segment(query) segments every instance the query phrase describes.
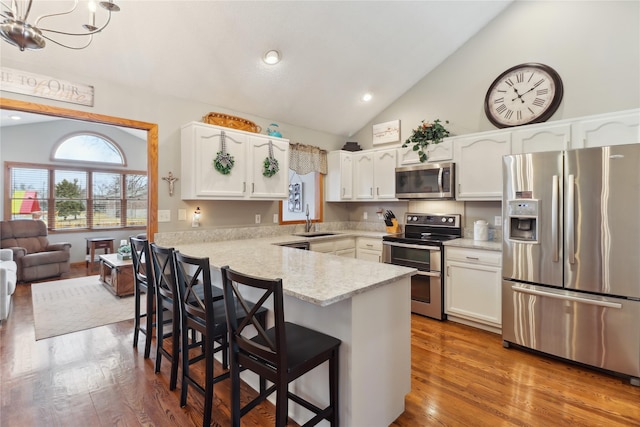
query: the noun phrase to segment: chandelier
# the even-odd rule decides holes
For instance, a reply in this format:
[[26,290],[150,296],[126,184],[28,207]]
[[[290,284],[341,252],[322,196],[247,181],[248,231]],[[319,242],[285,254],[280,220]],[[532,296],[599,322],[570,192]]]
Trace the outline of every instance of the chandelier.
[[[64,47],[77,50],[86,48],[92,41],[93,35],[100,32],[107,27],[110,21],[112,12],[116,12],[121,9],[111,0],[97,3],[107,11],[106,22],[101,26],[96,26],[96,14],[97,6],[95,0],[89,0],[89,6],[88,23],[81,26],[85,31],[72,32],[42,27],[42,23],[51,17],[71,14],[78,8],[78,0],[73,0],[73,7],[67,11],[46,14],[40,16],[31,24],[27,22],[32,8],[33,0],[10,0],[10,6],[4,0],[0,0],[2,8],[0,15],[2,22],[0,26],[0,36],[7,42],[18,47],[21,51],[28,50],[36,50],[44,48],[47,40]],[[78,36],[86,38],[84,45],[70,45],[54,39],[54,35],[73,36]]]

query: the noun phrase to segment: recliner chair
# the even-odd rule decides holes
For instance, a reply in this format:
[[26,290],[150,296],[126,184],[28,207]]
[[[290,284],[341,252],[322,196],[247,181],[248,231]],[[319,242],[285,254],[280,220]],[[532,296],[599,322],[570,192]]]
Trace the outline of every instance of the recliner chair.
[[61,243],[49,244],[48,235],[46,224],[40,220],[11,220],[0,222],[0,248],[13,250],[13,260],[17,263],[17,278],[18,282],[32,281],[57,276],[70,271],[70,243]]

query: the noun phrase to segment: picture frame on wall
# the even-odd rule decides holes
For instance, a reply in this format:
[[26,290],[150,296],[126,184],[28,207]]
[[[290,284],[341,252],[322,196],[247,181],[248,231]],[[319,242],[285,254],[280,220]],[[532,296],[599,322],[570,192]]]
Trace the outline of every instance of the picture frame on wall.
[[386,144],[400,141],[400,120],[395,120],[373,125],[373,145]]

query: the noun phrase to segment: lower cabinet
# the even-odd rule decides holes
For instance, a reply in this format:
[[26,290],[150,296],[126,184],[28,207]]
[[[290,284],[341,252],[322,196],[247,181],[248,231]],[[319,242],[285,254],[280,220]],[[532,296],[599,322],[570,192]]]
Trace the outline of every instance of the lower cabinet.
[[356,251],[355,238],[351,237],[346,238],[342,238],[317,241],[318,242],[310,241],[310,250],[317,252],[328,253],[351,258],[356,258]]
[[382,239],[378,238],[358,237],[356,240],[356,258],[358,259],[372,261],[377,262],[381,262],[382,252]]
[[497,333],[501,332],[502,321],[501,298],[501,282],[502,278],[501,265],[501,253],[487,250],[452,247],[445,247],[445,266],[446,270],[445,287],[445,312],[449,320],[469,325]]

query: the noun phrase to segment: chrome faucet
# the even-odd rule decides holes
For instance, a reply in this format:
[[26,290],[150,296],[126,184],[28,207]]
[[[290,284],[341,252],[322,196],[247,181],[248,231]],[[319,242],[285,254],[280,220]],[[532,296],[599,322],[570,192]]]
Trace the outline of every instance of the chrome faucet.
[[310,220],[308,206],[307,208],[306,215],[305,228],[305,232],[307,233],[311,231],[312,225],[312,221]]

